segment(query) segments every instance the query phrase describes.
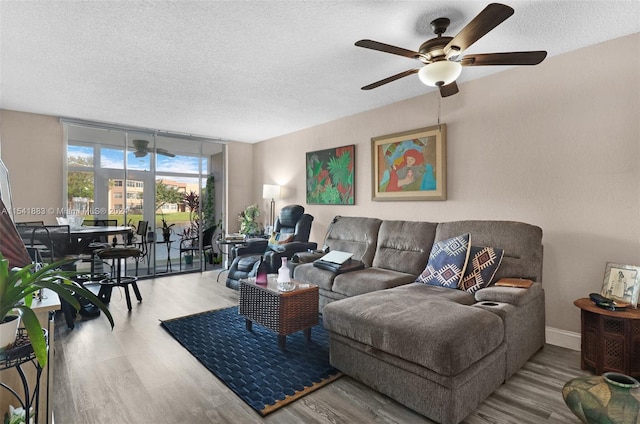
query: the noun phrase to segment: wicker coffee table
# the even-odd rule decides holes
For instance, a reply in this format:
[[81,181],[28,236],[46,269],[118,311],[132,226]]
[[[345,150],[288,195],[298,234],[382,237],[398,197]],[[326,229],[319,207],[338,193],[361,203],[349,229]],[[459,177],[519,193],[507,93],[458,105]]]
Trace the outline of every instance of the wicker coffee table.
[[249,280],[240,280],[239,313],[246,317],[246,329],[251,331],[253,321],[278,334],[278,345],[281,350],[286,350],[286,336],[298,331],[303,331],[309,342],[311,335],[311,327],[317,325],[319,320],[319,301],[318,286],[310,284],[302,284],[293,280],[294,289],[286,292],[279,291],[275,279],[270,276],[268,284],[264,285],[259,285]]

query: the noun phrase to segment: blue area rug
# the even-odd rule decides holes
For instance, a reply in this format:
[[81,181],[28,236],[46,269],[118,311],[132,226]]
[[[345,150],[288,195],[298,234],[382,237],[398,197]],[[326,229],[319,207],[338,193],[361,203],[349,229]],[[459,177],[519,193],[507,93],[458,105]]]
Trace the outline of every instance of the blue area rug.
[[320,324],[312,328],[310,342],[306,341],[302,331],[287,336],[286,351],[281,351],[278,347],[276,334],[255,323],[249,332],[245,327],[245,318],[239,314],[237,306],[225,309],[205,312],[184,317],[161,321],[161,325],[208,369],[223,382],[245,402],[263,416],[268,414],[339,378],[342,374],[329,364],[329,348],[328,335]]

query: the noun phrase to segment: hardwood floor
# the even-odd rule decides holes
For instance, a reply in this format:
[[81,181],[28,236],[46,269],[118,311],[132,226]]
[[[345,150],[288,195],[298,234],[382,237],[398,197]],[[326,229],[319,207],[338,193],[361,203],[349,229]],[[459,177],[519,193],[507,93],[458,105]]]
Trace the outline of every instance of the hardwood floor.
[[[55,380],[53,387],[54,415],[56,424],[119,424],[130,423],[177,424],[234,423],[431,423],[431,421],[346,376],[264,418],[259,416],[207,370],[160,326],[159,320],[236,305],[239,293],[224,286],[224,275],[216,282],[217,270],[200,274],[181,275],[138,281],[144,302],[134,303],[132,312],[128,314],[123,292],[114,291],[110,306],[116,325],[112,332],[104,316],[94,320],[78,321],[74,330],[68,330],[61,315],[56,319]],[[518,372],[487,399],[464,422],[468,424],[507,423],[576,423],[581,422],[566,408],[560,390],[565,382],[574,377],[586,374],[579,369],[580,353],[548,344]]]

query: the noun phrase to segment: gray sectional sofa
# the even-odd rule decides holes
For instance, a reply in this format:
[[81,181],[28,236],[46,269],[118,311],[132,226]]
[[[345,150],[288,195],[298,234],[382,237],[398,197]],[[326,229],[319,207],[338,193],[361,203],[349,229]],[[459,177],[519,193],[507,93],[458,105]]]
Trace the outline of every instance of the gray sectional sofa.
[[[293,271],[295,280],[318,284],[324,326],[330,334],[330,361],[336,368],[435,421],[446,424],[459,423],[509,377],[517,371],[545,342],[544,292],[541,285],[542,269],[542,230],[537,226],[511,221],[464,221],[440,223],[384,220],[360,217],[336,217],[328,230],[325,242],[331,249],[351,252],[367,266],[361,270],[339,274],[312,266],[313,255],[299,255]],[[490,286],[471,293],[466,291],[413,282],[425,268],[433,244],[466,233],[471,234],[471,245],[490,246],[504,249],[504,256],[494,278],[511,277],[531,279],[536,282],[528,289]]]

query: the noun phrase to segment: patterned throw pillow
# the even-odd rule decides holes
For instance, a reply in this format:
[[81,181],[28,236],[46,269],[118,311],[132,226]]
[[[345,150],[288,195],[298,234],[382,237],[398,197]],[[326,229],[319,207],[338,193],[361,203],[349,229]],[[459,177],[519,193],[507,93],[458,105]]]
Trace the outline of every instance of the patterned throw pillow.
[[292,242],[294,240],[295,234],[291,233],[276,233],[274,232],[269,240],[268,245],[269,248],[275,251],[281,250],[280,246],[284,244]]
[[456,237],[438,242],[432,248],[426,268],[415,281],[432,285],[441,286],[451,288],[457,288],[460,282],[467,263],[469,254],[470,234],[465,234]]
[[470,251],[468,264],[463,277],[457,288],[464,290],[472,294],[479,290],[490,285],[501,263],[504,253],[502,249],[490,247],[471,246]]

